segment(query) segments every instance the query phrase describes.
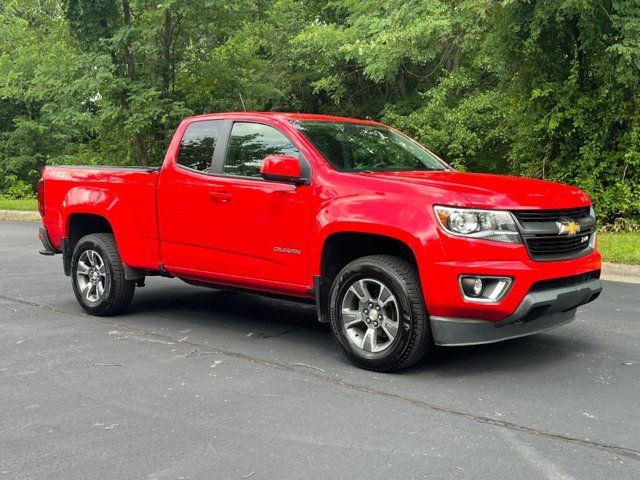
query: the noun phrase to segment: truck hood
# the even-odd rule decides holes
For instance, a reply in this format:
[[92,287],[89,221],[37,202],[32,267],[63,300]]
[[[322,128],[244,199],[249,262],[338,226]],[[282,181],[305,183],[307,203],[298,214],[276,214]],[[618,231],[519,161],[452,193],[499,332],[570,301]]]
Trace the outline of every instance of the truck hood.
[[378,179],[433,188],[437,188],[457,193],[468,201],[463,206],[494,209],[499,208],[532,209],[559,209],[572,208],[589,205],[590,201],[587,195],[578,188],[554,182],[513,176],[487,174],[467,173],[455,171],[413,171],[409,172],[379,172],[365,173],[361,175]]

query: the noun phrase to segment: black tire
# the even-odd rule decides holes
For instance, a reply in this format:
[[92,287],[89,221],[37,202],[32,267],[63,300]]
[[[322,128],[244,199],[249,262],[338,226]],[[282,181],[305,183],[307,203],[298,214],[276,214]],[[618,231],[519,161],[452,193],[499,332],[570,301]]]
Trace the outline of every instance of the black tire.
[[[389,255],[373,255],[360,258],[346,265],[337,275],[332,285],[329,300],[330,322],[332,332],[340,348],[353,363],[362,368],[382,372],[396,371],[410,366],[422,359],[432,345],[430,323],[422,293],[418,272],[414,265],[401,258]],[[385,350],[380,352],[369,352],[353,344],[349,339],[342,317],[342,305],[350,286],[362,279],[373,279],[385,285],[395,297],[399,313],[399,326],[396,336]]]
[[[90,314],[98,316],[111,316],[123,312],[131,302],[135,291],[135,281],[126,280],[124,271],[113,234],[103,233],[97,233],[82,237],[78,242],[73,252],[71,264],[71,274],[73,289],[76,297],[81,306]],[[84,252],[93,251],[98,254],[105,267],[104,292],[96,301],[91,301],[84,296],[78,283],[82,281],[78,279],[78,262]]]

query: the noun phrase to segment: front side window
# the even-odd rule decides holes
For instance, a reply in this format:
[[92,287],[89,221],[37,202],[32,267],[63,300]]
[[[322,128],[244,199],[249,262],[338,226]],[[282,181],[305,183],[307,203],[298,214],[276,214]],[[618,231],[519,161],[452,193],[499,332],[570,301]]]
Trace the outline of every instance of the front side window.
[[297,121],[293,123],[314,145],[334,168],[340,171],[346,172],[436,170],[448,170],[447,166],[440,161],[417,143],[390,129],[383,126],[353,123],[346,123],[319,121]]
[[187,128],[183,136],[178,154],[177,163],[186,167],[203,172],[210,172],[214,150],[219,136],[221,127],[223,122],[219,120],[213,121],[204,121],[191,123]]
[[298,155],[299,151],[283,133],[271,126],[255,123],[235,122],[230,135],[224,167],[224,174],[255,177],[260,177],[260,171],[264,158],[269,155]]

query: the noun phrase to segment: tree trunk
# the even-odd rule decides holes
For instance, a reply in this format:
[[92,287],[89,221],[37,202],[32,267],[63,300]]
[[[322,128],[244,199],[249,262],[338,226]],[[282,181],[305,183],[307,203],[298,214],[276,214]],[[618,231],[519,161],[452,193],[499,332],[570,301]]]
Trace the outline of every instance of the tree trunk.
[[580,19],[579,15],[575,15],[569,22],[571,32],[574,40],[575,56],[578,66],[578,77],[579,85],[581,88],[586,90],[588,86],[587,61],[581,43],[581,33],[579,23]]
[[397,76],[397,82],[400,95],[400,98],[405,99],[407,96],[407,91],[406,80],[403,66]]
[[139,163],[145,166],[150,165],[150,160],[148,154],[145,140],[142,134],[138,133],[134,133],[132,141],[133,145],[138,157]]
[[[139,163],[148,167],[150,163],[146,142],[143,135],[139,132],[135,132],[132,137],[132,144]],[[123,48],[128,77],[133,81],[137,80],[137,74],[135,60],[131,45],[131,37],[127,35]],[[124,24],[127,28],[131,26],[131,12],[129,0],[122,0],[123,16]],[[125,95],[121,96],[121,102],[126,109],[130,108]]]
[[[131,80],[137,80],[137,75],[134,56],[131,50],[131,39],[128,33],[123,48],[125,57],[125,61],[127,68],[127,73]],[[122,0],[123,16],[124,20],[124,24],[128,29],[131,25],[131,16],[130,5],[129,0]]]
[[447,72],[451,73],[459,68],[460,60],[460,49],[457,43],[455,38],[451,38],[446,42],[445,47],[446,62],[445,65]]
[[165,18],[162,39],[162,63],[161,67],[162,87],[163,93],[169,93],[171,86],[172,61],[171,48],[173,36],[173,18],[170,10],[168,8],[165,13]]

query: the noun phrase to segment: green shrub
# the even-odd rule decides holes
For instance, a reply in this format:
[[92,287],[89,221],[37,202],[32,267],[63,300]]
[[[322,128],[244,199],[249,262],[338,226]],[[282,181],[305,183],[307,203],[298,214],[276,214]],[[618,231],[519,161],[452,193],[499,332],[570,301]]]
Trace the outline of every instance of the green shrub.
[[8,198],[13,199],[34,198],[34,192],[32,186],[26,182],[22,180],[18,179],[16,175],[8,175],[5,179],[5,196]]

